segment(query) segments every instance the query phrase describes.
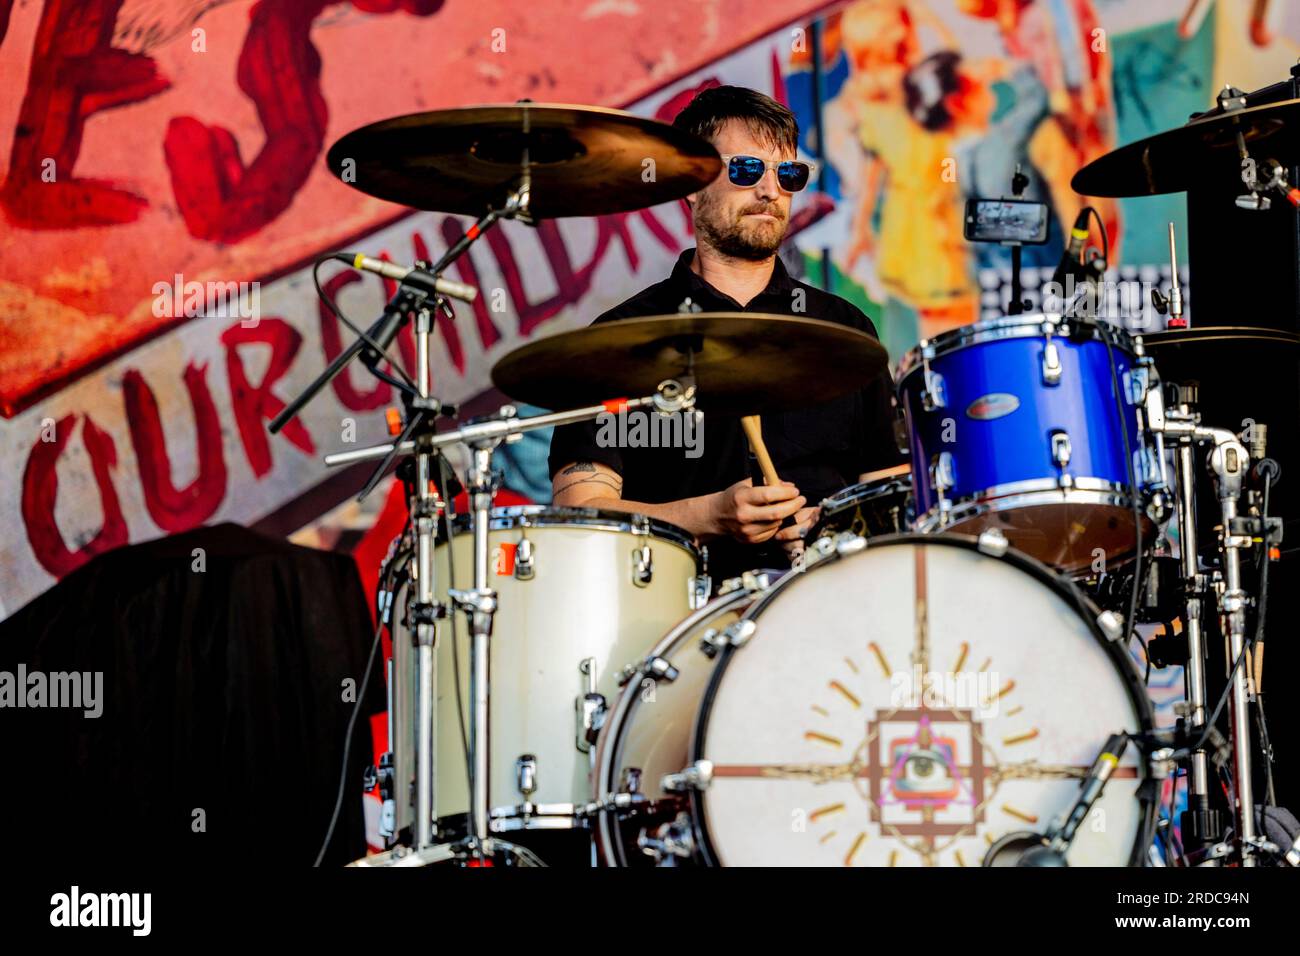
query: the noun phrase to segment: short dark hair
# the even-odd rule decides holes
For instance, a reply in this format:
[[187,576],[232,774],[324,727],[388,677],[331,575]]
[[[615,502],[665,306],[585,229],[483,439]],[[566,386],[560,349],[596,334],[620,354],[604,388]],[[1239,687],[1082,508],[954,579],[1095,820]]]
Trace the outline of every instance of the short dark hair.
[[796,152],[799,132],[795,116],[788,108],[766,95],[751,89],[732,86],[719,86],[702,90],[675,117],[673,125],[710,141],[728,121],[735,120],[743,123],[750,134],[760,142],[783,151]]

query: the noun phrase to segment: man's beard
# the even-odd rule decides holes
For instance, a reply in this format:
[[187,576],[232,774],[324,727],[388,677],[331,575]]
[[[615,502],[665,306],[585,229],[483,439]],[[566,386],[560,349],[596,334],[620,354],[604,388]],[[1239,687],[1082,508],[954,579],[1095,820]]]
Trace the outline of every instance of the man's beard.
[[[769,258],[778,250],[786,232],[786,223],[783,212],[776,204],[752,203],[739,210],[735,219],[729,220],[721,205],[703,192],[697,200],[694,219],[697,233],[710,246],[726,257],[750,261],[759,261]],[[744,217],[748,214],[765,212],[777,218],[770,226],[761,223],[751,223],[747,229]]]

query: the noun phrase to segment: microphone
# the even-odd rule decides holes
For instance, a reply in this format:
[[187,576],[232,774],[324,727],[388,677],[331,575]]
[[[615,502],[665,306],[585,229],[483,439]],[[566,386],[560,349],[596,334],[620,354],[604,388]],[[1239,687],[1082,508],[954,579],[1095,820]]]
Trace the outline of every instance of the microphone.
[[1050,867],[1067,867],[1066,854],[1078,829],[1091,811],[1127,747],[1127,734],[1113,734],[1108,739],[1082,782],[1076,799],[1069,809],[1042,834],[1029,831],[1018,831],[1007,835],[995,842],[986,855],[983,866]]
[[436,276],[420,268],[404,266],[360,254],[347,258],[355,268],[377,274],[413,288],[427,292],[440,294],[468,302],[473,302],[477,297],[478,291],[474,286]]
[[1079,259],[1089,235],[1089,210],[1086,206],[1079,214],[1070,233],[1069,238],[1061,259],[1052,277],[1051,281],[1064,291],[1067,274],[1077,276],[1081,267]]
[[1082,783],[1077,799],[1061,821],[1044,835],[1044,845],[1027,853],[1018,866],[1053,866],[1064,865],[1065,852],[1070,845],[1078,828],[1090,812],[1126,749],[1127,737],[1123,734],[1115,734],[1110,736]]

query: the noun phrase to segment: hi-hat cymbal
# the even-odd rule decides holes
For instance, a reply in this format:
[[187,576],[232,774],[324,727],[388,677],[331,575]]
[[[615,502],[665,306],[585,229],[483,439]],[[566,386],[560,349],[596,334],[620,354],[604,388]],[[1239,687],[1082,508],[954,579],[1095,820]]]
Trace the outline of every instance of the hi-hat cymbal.
[[1204,326],[1142,335],[1143,347],[1152,357],[1162,380],[1182,383],[1199,382],[1204,386],[1235,393],[1262,385],[1264,392],[1277,392],[1279,383],[1293,383],[1300,368],[1300,335],[1272,328],[1237,326]]
[[722,167],[718,153],[701,138],[669,125],[617,110],[585,106],[518,103],[469,107],[397,116],[347,133],[330,148],[326,162],[335,175],[367,194],[415,208],[476,216],[501,207],[518,182],[526,159],[530,182],[529,214],[532,219],[609,214],[636,210],[683,197],[712,182]]
[[780,315],[728,312],[666,315],[610,321],[532,341],[503,357],[492,370],[493,383],[510,398],[553,409],[576,408],[615,398],[651,395],[662,381],[679,376],[686,370],[689,356],[697,389],[697,404],[703,411],[731,415],[758,414],[816,405],[866,385],[879,375],[887,374],[888,362],[885,347],[866,333],[833,322]]
[[1251,155],[1260,163],[1272,157],[1289,166],[1300,152],[1300,98],[1281,102],[1203,116],[1177,128],[1120,147],[1084,166],[1073,178],[1070,186],[1081,195],[1111,197],[1138,196],[1185,191],[1206,180],[1206,161],[1222,157],[1224,170],[1234,167],[1240,172],[1236,135],[1240,132],[1248,145],[1261,141],[1260,150],[1251,147]]

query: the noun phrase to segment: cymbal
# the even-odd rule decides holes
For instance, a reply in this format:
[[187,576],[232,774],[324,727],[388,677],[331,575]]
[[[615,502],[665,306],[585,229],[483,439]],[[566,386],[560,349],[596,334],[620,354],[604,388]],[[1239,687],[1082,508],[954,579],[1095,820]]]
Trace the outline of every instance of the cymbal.
[[1300,98],[1222,113],[1217,111],[1193,120],[1182,126],[1120,147],[1102,156],[1080,169],[1072,179],[1071,187],[1081,195],[1111,197],[1136,196],[1185,191],[1206,180],[1205,160],[1223,156],[1225,170],[1231,168],[1240,174],[1236,135],[1240,131],[1247,144],[1266,140],[1267,148],[1262,151],[1251,150],[1251,155],[1260,163],[1271,156],[1289,167],[1300,151]]
[[683,197],[714,181],[722,166],[718,154],[705,140],[669,125],[618,110],[575,105],[518,103],[470,107],[396,116],[347,133],[330,148],[326,164],[337,176],[364,193],[411,207],[474,216],[502,206],[520,177],[526,155],[530,180],[529,219],[598,215],[636,210]]
[[542,338],[519,347],[498,361],[491,372],[494,384],[510,398],[553,409],[582,407],[614,398],[654,394],[661,381],[682,375],[691,356],[697,390],[697,408],[723,415],[759,414],[816,405],[862,387],[888,371],[886,348],[866,333],[834,322],[772,314],[722,312],[666,315],[610,321]]
[[1183,383],[1195,381],[1210,386],[1239,393],[1257,383],[1276,394],[1279,375],[1288,383],[1294,381],[1300,366],[1300,335],[1286,331],[1262,327],[1230,326],[1206,326],[1193,328],[1169,330],[1142,335],[1144,349],[1151,355],[1162,380]]

